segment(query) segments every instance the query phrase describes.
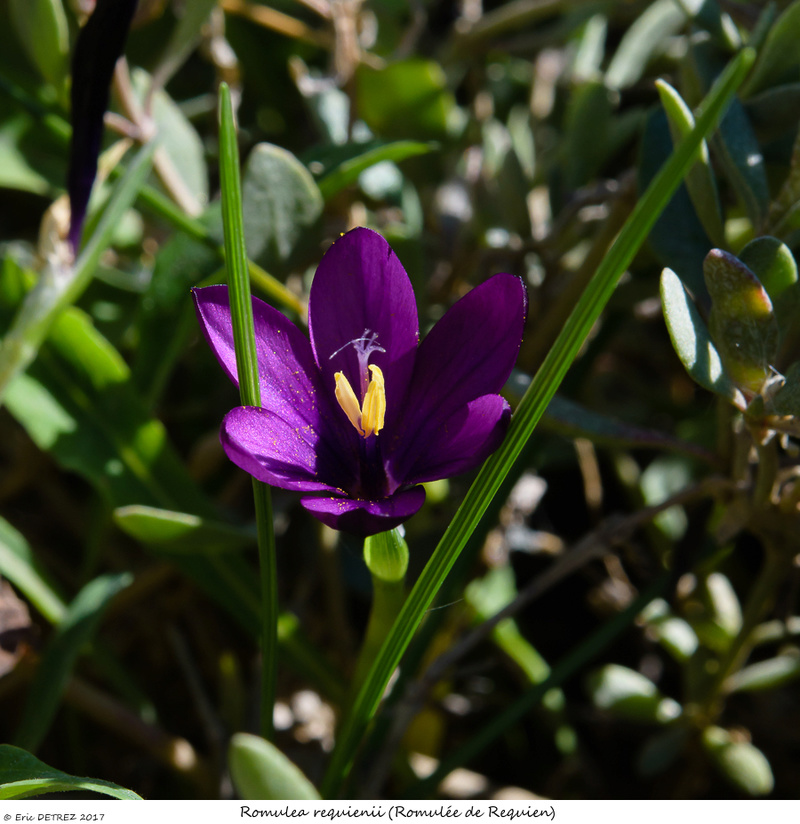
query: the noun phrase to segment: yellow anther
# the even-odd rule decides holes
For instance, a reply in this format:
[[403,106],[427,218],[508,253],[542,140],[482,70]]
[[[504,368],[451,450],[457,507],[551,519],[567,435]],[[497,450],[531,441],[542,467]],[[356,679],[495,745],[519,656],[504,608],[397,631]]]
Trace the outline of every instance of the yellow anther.
[[384,425],[386,406],[385,387],[383,374],[379,367],[370,364],[369,368],[371,379],[364,397],[361,421],[365,437],[374,434],[378,434]]
[[335,373],[335,395],[338,402],[350,421],[360,434],[364,435],[361,425],[361,409],[357,398],[349,382],[342,371]]
[[370,364],[369,369],[371,377],[363,402],[363,412],[350,383],[342,372],[335,373],[335,395],[338,402],[350,421],[360,434],[365,438],[373,434],[378,434],[384,426],[384,421],[386,406],[384,379],[383,374],[379,367]]

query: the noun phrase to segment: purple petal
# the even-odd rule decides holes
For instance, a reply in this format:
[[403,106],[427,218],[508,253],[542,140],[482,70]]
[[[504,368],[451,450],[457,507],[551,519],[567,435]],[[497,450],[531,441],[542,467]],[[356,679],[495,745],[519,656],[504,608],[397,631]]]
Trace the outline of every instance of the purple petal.
[[420,456],[405,476],[406,483],[421,483],[453,476],[477,467],[493,452],[498,448],[506,433],[511,413],[509,404],[499,395],[486,395],[471,402],[458,411],[444,424],[433,430],[422,429],[423,441],[415,443],[408,450]]
[[386,352],[374,352],[368,360],[383,371],[386,385],[387,407],[386,430],[391,431],[394,420],[402,414],[402,403],[413,367],[418,340],[418,322],[415,295],[404,268],[384,238],[369,229],[358,228],[337,239],[322,258],[312,284],[309,301],[309,327],[313,349],[326,387],[333,392],[335,371],[343,371],[359,398],[362,375],[356,350],[350,342],[362,337],[366,330],[377,335],[376,343]]
[[242,469],[261,481],[284,489],[304,491],[335,491],[336,487],[325,481],[331,468],[331,461],[325,467],[324,451],[321,447],[319,434],[309,426],[297,426],[296,421],[288,421],[268,410],[255,407],[237,407],[227,414],[223,421],[220,437],[224,449],[230,460]]
[[472,290],[448,310],[422,342],[418,350],[413,377],[404,406],[405,428],[394,442],[393,454],[389,458],[392,475],[402,482],[419,457],[419,451],[429,444],[424,431],[445,431],[450,420],[472,401],[485,395],[498,393],[505,383],[515,363],[522,338],[527,306],[527,295],[522,280],[509,274],[497,274]]
[[425,499],[424,487],[416,486],[412,488],[398,492],[390,497],[376,501],[356,500],[345,497],[318,497],[306,496],[301,499],[302,505],[317,518],[330,527],[365,537],[394,528],[416,513],[421,507]]
[[[254,297],[253,310],[261,395],[261,405],[287,420],[307,423],[317,428],[321,418],[330,416],[329,395],[324,392],[308,339],[279,311]],[[208,343],[228,377],[238,386],[238,380],[228,290],[227,286],[213,286],[192,290],[200,323]]]
[[108,105],[110,85],[115,65],[122,52],[138,0],[98,0],[93,13],[77,37],[72,63],[71,106],[72,133],[67,184],[71,208],[69,239],[77,257],[85,215],[97,169],[97,163],[102,141],[104,115]]

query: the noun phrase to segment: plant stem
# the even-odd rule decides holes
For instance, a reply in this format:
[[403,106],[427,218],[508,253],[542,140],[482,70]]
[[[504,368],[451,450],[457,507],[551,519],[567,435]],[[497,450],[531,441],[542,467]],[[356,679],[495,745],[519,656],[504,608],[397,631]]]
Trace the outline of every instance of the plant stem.
[[[241,400],[244,406],[260,406],[260,384],[249,277],[244,235],[238,148],[229,88],[224,82],[220,87],[220,166],[226,263],[228,271],[230,306]],[[261,588],[261,617],[262,667],[261,696],[261,733],[269,741],[274,735],[273,719],[277,676],[278,621],[277,577],[271,494],[268,486],[254,479],[253,484],[258,541]]]
[[353,698],[369,671],[405,600],[405,590],[404,581],[383,581],[373,574],[373,601],[366,633],[353,678]]

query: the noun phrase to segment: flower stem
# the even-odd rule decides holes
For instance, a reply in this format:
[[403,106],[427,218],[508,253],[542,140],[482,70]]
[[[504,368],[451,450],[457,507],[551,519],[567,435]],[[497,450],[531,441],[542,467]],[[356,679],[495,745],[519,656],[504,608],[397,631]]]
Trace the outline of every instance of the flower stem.
[[408,564],[408,547],[398,529],[365,538],[364,558],[372,577],[373,591],[373,600],[366,633],[356,666],[350,698],[354,700],[405,601],[405,576]]
[[[246,406],[260,406],[260,387],[249,276],[244,235],[238,148],[229,88],[224,82],[220,87],[220,164],[225,250],[238,377],[242,404]],[[268,741],[274,736],[273,720],[277,675],[278,617],[277,576],[270,487],[254,479],[253,484],[262,595],[261,606],[262,679],[261,684],[261,733]]]

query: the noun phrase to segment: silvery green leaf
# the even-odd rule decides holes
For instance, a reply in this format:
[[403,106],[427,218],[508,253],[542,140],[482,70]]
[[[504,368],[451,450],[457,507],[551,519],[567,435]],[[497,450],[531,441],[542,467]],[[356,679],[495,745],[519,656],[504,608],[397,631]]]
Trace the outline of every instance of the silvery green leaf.
[[702,319],[677,275],[671,269],[664,269],[661,278],[661,295],[663,310],[673,347],[690,376],[701,386],[726,398],[738,406],[744,403],[741,394],[726,371],[719,354]]

